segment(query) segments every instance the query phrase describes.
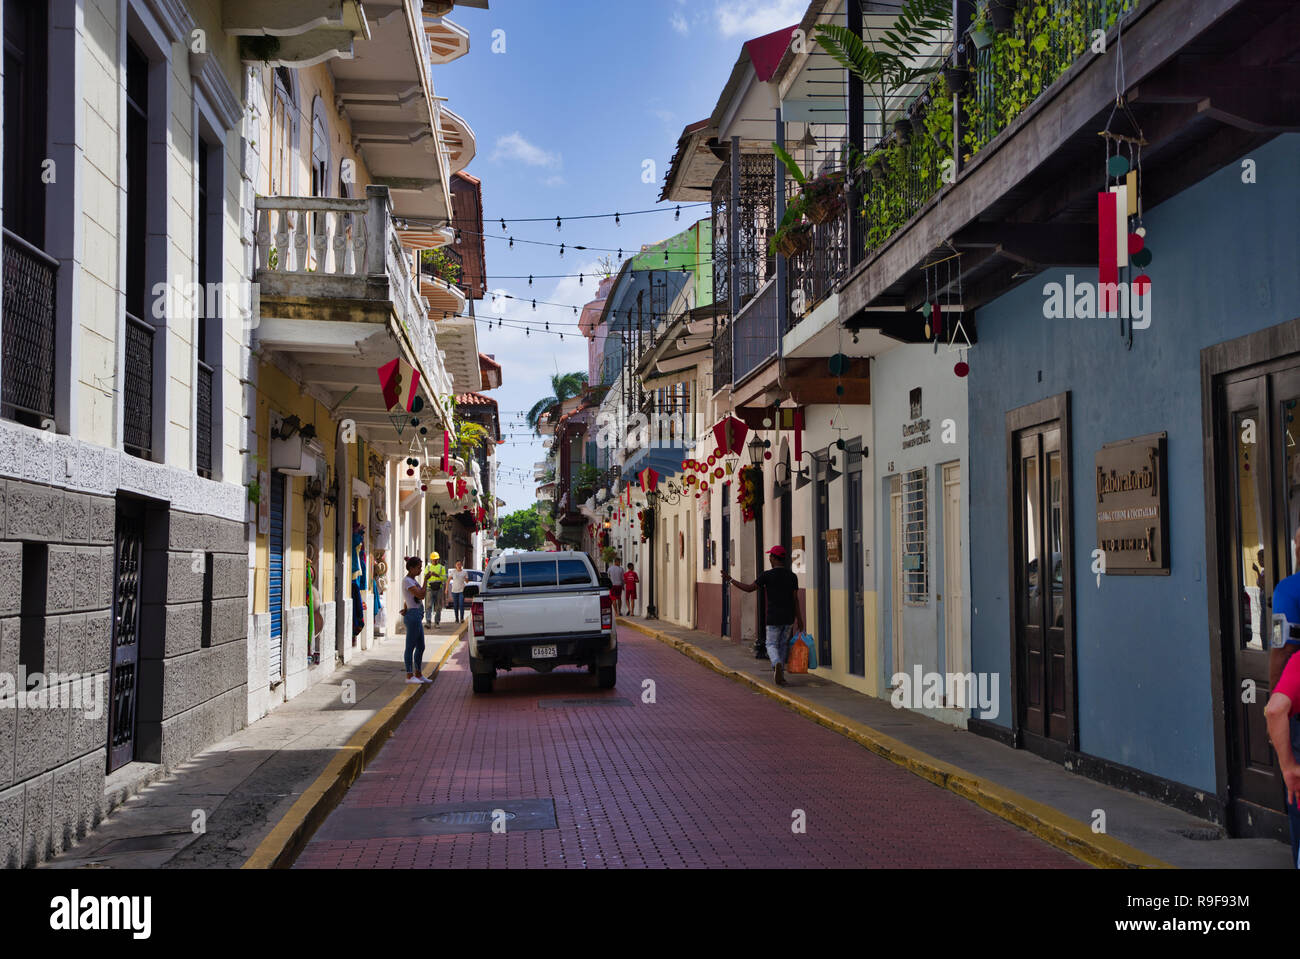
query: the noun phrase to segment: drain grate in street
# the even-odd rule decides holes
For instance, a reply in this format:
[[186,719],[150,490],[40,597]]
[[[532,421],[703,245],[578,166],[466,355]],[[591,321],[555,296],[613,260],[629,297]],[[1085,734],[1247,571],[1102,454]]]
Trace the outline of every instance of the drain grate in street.
[[538,708],[547,709],[594,706],[633,706],[632,701],[625,698],[613,697],[594,697],[590,698],[556,699],[544,699],[538,701]]
[[311,841],[338,840],[342,841],[389,838],[417,837],[486,832],[491,832],[494,821],[503,823],[507,832],[557,828],[553,799],[515,799],[397,807],[339,808],[329,818]]

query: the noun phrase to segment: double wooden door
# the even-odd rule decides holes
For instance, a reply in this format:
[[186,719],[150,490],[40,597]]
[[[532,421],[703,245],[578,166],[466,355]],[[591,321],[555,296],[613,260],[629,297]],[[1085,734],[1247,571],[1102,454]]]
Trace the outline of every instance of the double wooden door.
[[1300,520],[1300,370],[1294,366],[1273,371],[1237,374],[1219,385],[1216,397],[1220,533],[1223,546],[1219,558],[1220,605],[1230,809],[1234,835],[1286,835],[1284,795],[1278,763],[1268,739],[1263,710],[1270,692],[1269,659],[1273,592],[1281,580],[1298,572],[1294,539]]

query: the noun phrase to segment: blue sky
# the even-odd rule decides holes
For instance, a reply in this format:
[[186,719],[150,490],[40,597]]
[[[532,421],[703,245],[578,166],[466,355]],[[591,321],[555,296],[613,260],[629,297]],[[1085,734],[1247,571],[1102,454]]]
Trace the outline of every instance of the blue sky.
[[[642,4],[619,0],[492,0],[490,11],[457,6],[449,17],[471,33],[470,54],[433,72],[435,92],[474,129],[478,154],[465,171],[483,180],[488,286],[522,299],[505,301],[504,319],[549,320],[554,328],[577,321],[570,309],[529,305],[532,298],[580,306],[591,298],[595,283],[590,277],[601,254],[526,245],[520,239],[623,249],[627,255],[676,233],[708,212],[706,207],[683,211],[680,222],[669,212],[624,218],[618,227],[610,219],[575,221],[556,231],[553,217],[654,208],[682,127],[710,115],[745,40],[799,21],[807,0],[651,0]],[[576,332],[563,338],[505,327],[488,331],[480,327],[480,348],[503,364],[503,386],[491,393],[500,406],[507,443],[497,449],[500,463],[527,471],[526,481],[503,471],[498,493],[511,511],[535,502],[532,464],[545,456],[539,440],[527,441],[521,413],[547,392],[552,373],[587,369],[587,342]],[[575,278],[528,281],[497,277],[588,273],[582,285]],[[548,222],[511,224],[510,217],[548,217]],[[489,299],[475,304],[479,316],[493,316]],[[654,163],[652,182],[642,182],[646,160]],[[504,52],[492,52],[495,30],[505,46]],[[492,236],[515,236],[514,250]],[[508,233],[502,234],[499,220],[507,219]]]

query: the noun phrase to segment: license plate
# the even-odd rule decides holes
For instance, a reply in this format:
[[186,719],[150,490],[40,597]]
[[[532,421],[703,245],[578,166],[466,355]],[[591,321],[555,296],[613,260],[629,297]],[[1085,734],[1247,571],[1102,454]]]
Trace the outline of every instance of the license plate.
[[536,659],[549,658],[556,658],[558,654],[556,645],[545,645],[541,646],[532,646],[532,658]]

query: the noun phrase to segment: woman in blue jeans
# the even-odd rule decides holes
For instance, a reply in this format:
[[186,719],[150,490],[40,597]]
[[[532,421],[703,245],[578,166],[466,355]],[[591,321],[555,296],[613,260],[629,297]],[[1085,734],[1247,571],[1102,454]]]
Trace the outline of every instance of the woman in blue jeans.
[[403,615],[406,639],[404,663],[407,674],[407,683],[416,684],[432,682],[422,675],[422,665],[425,646],[423,619],[423,601],[426,596],[426,585],[418,579],[422,563],[420,557],[411,557],[406,560],[407,575],[403,581]]
[[467,581],[467,573],[464,569],[462,561],[457,561],[454,569],[448,573],[448,586],[453,602],[455,613],[455,620],[458,625],[464,618],[464,592]]

